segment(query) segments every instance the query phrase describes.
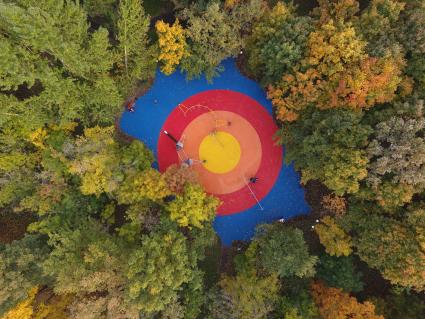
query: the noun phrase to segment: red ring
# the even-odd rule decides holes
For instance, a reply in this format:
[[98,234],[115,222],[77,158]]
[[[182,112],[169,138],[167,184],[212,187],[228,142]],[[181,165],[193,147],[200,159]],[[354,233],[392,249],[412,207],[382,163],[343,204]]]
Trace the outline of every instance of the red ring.
[[[278,177],[282,165],[283,155],[283,150],[281,146],[276,146],[273,141],[273,137],[277,129],[277,127],[272,118],[265,108],[255,100],[248,96],[241,93],[229,90],[209,90],[192,96],[182,102],[183,108],[195,105],[202,105],[207,107],[194,108],[185,114],[180,107],[176,107],[170,114],[164,123],[161,131],[166,130],[179,139],[186,126],[194,119],[201,114],[208,112],[208,108],[211,110],[220,110],[233,112],[245,118],[255,129],[260,139],[262,148],[262,156],[261,163],[256,175],[259,179],[257,183],[249,185],[259,201],[264,198],[272,188]],[[223,202],[218,211],[217,215],[230,215],[248,209],[257,203],[247,186],[239,190],[232,193],[220,195],[216,195]],[[180,162],[173,142],[163,134],[160,134],[157,147],[158,153],[158,160],[160,171],[165,171],[167,167]]]

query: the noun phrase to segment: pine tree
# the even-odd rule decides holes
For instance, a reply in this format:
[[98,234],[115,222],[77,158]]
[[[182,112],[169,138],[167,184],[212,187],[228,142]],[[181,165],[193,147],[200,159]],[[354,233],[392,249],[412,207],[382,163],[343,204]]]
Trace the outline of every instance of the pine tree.
[[124,96],[134,93],[132,91],[139,81],[144,81],[152,77],[156,63],[154,57],[154,48],[149,46],[147,33],[149,29],[150,17],[145,14],[142,4],[140,0],[120,0],[118,9],[119,13],[117,24],[117,40],[119,43],[116,55],[117,63],[117,73],[121,90]]

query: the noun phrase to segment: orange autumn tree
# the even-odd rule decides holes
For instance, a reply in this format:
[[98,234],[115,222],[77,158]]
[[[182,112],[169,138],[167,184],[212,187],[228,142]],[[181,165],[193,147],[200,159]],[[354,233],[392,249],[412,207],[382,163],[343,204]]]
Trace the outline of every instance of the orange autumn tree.
[[405,62],[399,57],[388,56],[381,58],[369,57],[366,51],[366,42],[361,39],[350,21],[350,16],[357,11],[353,8],[353,1],[341,0],[334,0],[332,6],[325,6],[323,1],[318,11],[320,15],[316,31],[310,33],[307,46],[306,57],[297,65],[293,69],[291,73],[283,74],[281,82],[268,87],[268,96],[277,110],[277,117],[283,121],[293,121],[297,119],[300,112],[309,105],[314,105],[320,109],[339,108],[349,108],[357,110],[370,107],[377,103],[389,102],[394,99],[397,88],[402,80],[401,72]]
[[375,306],[370,302],[366,301],[363,303],[359,303],[356,298],[352,297],[341,289],[327,287],[321,282],[314,282],[311,287],[312,296],[314,301],[318,307],[320,315],[325,319],[384,319],[384,317],[375,314]]

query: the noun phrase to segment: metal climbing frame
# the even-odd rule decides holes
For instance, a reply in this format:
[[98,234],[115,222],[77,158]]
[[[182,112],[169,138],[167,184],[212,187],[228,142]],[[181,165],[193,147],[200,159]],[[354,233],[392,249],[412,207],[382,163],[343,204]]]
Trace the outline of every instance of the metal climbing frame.
[[206,109],[213,119],[214,127],[216,129],[229,125],[229,121],[218,117],[215,111],[209,107],[205,105],[201,104],[197,104],[188,106],[181,103],[178,106],[178,107],[185,117],[187,113],[193,110],[198,109]]

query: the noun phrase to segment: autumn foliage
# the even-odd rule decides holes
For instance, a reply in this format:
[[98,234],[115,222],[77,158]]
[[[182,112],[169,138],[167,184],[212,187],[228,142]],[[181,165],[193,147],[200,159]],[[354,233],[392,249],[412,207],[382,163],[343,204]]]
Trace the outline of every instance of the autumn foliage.
[[364,303],[360,303],[353,297],[339,289],[330,287],[326,287],[322,282],[314,282],[311,287],[312,296],[319,309],[320,315],[325,319],[384,319],[384,317],[375,314],[375,307],[371,302],[365,301]]
[[350,22],[344,22],[351,10],[339,8],[323,8],[326,2],[321,2],[322,6],[319,10],[322,16],[318,29],[310,33],[307,44],[306,57],[293,67],[293,71],[282,75],[282,79],[278,84],[268,86],[268,96],[277,110],[277,117],[283,121],[293,121],[297,119],[301,110],[312,104],[316,105],[319,109],[340,108],[344,107],[356,110],[369,108],[378,103],[393,101],[398,86],[402,80],[401,74],[405,63],[401,57],[391,56],[381,58],[368,56],[365,48],[367,43],[362,40]]
[[158,36],[158,41],[160,49],[159,60],[164,63],[161,67],[161,70],[164,74],[169,75],[174,72],[175,69],[184,55],[186,51],[186,44],[185,31],[177,19],[172,26],[169,25],[161,20],[157,21],[156,25],[155,25]]
[[334,219],[326,215],[321,221],[322,223],[318,224],[315,228],[315,232],[318,234],[320,242],[324,245],[327,253],[332,256],[348,256],[352,252],[351,245],[352,245],[350,237],[344,232],[344,230],[337,225]]
[[341,215],[345,213],[347,208],[347,204],[345,198],[343,197],[338,196],[334,195],[324,195],[321,201],[322,206],[327,210],[336,215]]

